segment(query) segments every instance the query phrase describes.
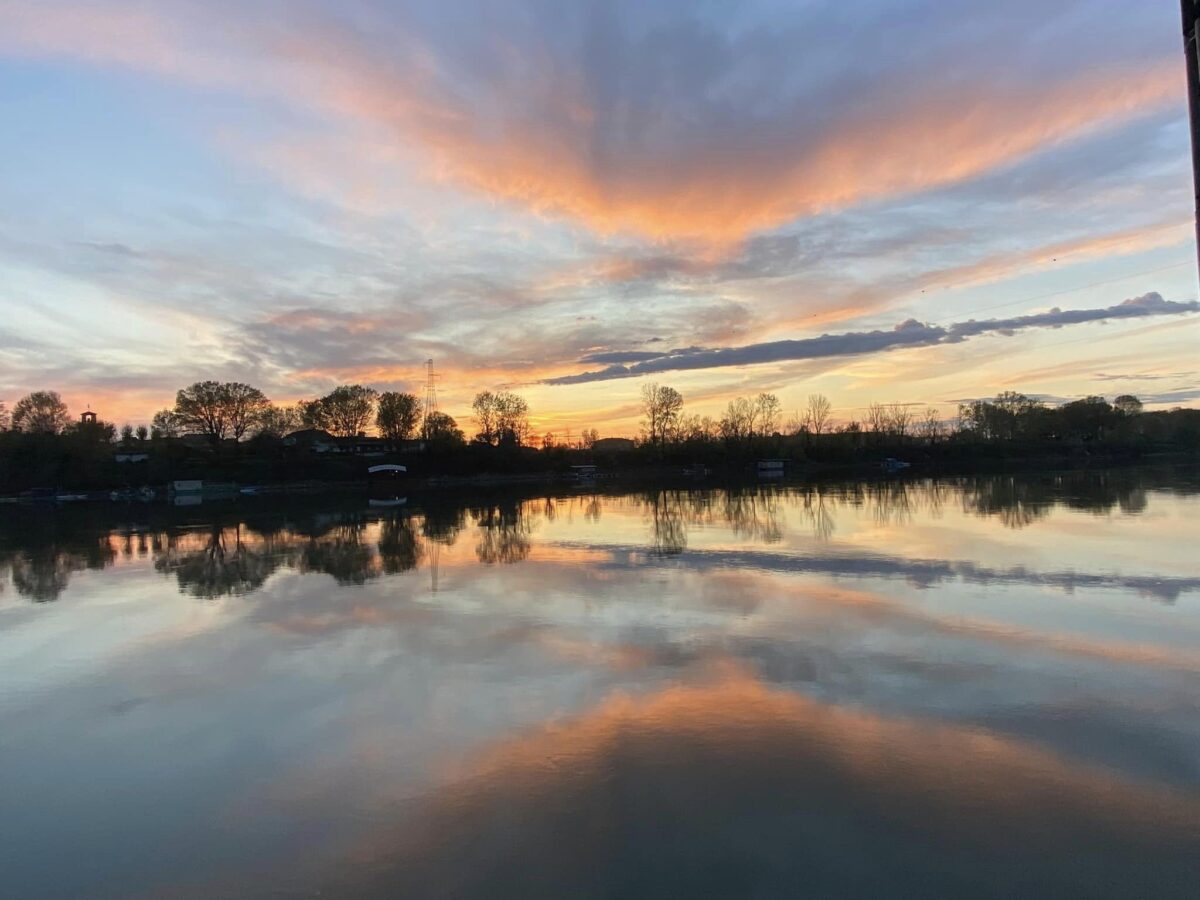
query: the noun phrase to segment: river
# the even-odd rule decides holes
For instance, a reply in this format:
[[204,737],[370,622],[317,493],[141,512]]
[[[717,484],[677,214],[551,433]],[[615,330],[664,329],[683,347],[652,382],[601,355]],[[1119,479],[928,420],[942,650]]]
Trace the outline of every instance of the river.
[[1174,467],[969,478],[628,489],[585,487],[547,495],[498,491],[408,497],[402,506],[376,507],[359,498],[256,499],[175,509],[161,504],[0,509],[0,895],[16,897],[986,897],[1197,897],[1200,881],[1200,470]]

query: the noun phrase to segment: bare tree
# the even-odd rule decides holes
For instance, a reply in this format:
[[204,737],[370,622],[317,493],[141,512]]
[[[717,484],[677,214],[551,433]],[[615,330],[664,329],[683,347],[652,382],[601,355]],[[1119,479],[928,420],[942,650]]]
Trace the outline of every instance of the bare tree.
[[917,425],[917,433],[931,444],[943,438],[945,431],[945,425],[936,407],[927,407]]
[[415,433],[422,415],[421,401],[414,394],[399,392],[384,392],[379,397],[376,422],[380,434],[392,442],[398,442],[410,439]]
[[591,450],[599,439],[599,434],[598,429],[584,429],[581,434],[581,445],[584,449]]
[[14,430],[31,433],[60,434],[69,423],[69,411],[58,393],[53,391],[35,391],[20,399],[14,407],[11,418],[11,426]]
[[683,441],[701,442],[713,439],[719,433],[717,424],[709,416],[689,415],[682,415],[679,420],[676,430],[678,438]]
[[877,434],[883,434],[888,431],[890,423],[890,414],[888,409],[885,405],[878,403],[872,403],[867,409],[867,414],[865,418],[867,427],[870,432]]
[[821,394],[810,394],[807,399],[807,405],[803,420],[803,424],[811,434],[819,435],[827,431],[830,423],[832,407],[828,398]]
[[747,440],[753,436],[756,416],[755,404],[746,398],[740,397],[729,402],[725,413],[720,420],[718,426],[721,436],[727,441],[739,442]]
[[11,420],[7,408],[3,402],[0,402],[0,431],[5,431],[9,429]]
[[674,436],[683,404],[682,395],[676,390],[668,386],[661,386],[656,383],[647,383],[642,387],[642,404],[645,429],[649,442],[661,445]]
[[904,404],[893,403],[887,411],[887,431],[895,436],[904,437],[911,431],[913,423],[913,415],[911,409]]
[[756,435],[766,437],[775,433],[779,427],[781,412],[781,404],[776,394],[763,392],[759,394],[754,403],[754,413],[753,430]]

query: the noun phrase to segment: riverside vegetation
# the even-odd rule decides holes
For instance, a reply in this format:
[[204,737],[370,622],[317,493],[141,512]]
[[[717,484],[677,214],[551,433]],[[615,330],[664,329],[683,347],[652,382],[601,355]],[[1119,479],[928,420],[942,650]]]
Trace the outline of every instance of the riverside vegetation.
[[935,469],[1030,462],[1134,459],[1161,454],[1195,454],[1200,448],[1200,410],[1184,408],[1148,412],[1135,396],[1088,397],[1056,405],[1014,392],[960,404],[955,417],[947,419],[934,409],[901,404],[873,404],[854,417],[839,418],[827,397],[810,394],[805,408],[785,419],[778,397],[768,393],[732,400],[719,418],[688,414],[681,393],[666,385],[646,384],[642,392],[642,430],[636,439],[605,438],[594,428],[577,435],[532,432],[528,402],[508,390],[482,391],[473,400],[471,418],[476,430],[470,438],[450,414],[424,410],[416,395],[343,384],[321,398],[288,406],[272,403],[262,391],[243,383],[206,381],[179,390],[174,405],[155,414],[150,426],[117,426],[87,412],[77,421],[56,391],[36,391],[19,400],[10,412],[0,403],[0,493],[12,494],[43,487],[82,490],[164,483],[178,478],[202,478],[249,483],[362,480],[365,467],[362,456],[402,460],[415,475],[549,474],[587,463],[618,471],[696,465],[737,471],[766,456],[812,467],[876,465],[881,458],[895,455]]

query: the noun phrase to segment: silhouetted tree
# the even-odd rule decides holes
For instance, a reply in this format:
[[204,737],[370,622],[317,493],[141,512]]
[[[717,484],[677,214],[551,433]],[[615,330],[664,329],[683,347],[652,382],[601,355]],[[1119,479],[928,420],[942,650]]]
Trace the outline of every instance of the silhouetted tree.
[[518,395],[507,391],[494,392],[484,390],[474,397],[472,408],[479,430],[475,440],[492,445],[521,445],[529,435],[528,403]]
[[139,425],[135,430],[136,439],[140,442],[145,442],[149,436],[149,429],[144,425]]
[[238,382],[202,381],[180,390],[177,394],[173,412],[178,428],[207,436],[215,444],[228,437],[239,440],[255,427],[270,403],[265,395],[257,388]]
[[722,438],[729,442],[746,442],[753,436],[755,413],[754,403],[745,397],[739,397],[730,401],[723,416],[719,422],[719,430]]
[[230,433],[233,438],[240,441],[247,433],[256,428],[265,412],[271,407],[269,401],[260,389],[238,382],[230,382],[222,385]]
[[1140,414],[1143,410],[1143,404],[1136,396],[1130,395],[1121,395],[1115,398],[1112,405],[1119,412],[1124,415],[1131,416]]
[[769,436],[778,431],[781,411],[781,405],[779,399],[774,393],[759,393],[754,402],[754,433],[758,436],[764,437]]
[[151,436],[158,438],[173,438],[178,437],[182,430],[182,423],[173,409],[163,409],[154,414],[151,424]]
[[7,431],[10,427],[11,420],[6,405],[2,402],[0,402],[0,431]]
[[335,436],[352,437],[366,430],[373,417],[378,394],[375,390],[359,385],[341,385],[323,397],[301,405],[301,413],[305,424],[311,427],[323,428]]
[[718,432],[729,443],[747,442],[757,437],[769,436],[778,430],[781,405],[775,394],[763,393],[752,399],[740,397],[730,401],[724,415],[718,424]]
[[673,437],[683,405],[683,397],[676,389],[666,386],[661,386],[656,383],[643,384],[642,393],[643,425],[648,441],[653,444],[663,444]]
[[1116,424],[1117,414],[1104,398],[1099,396],[1090,396],[1064,404],[1058,411],[1063,423],[1066,434],[1072,437],[1084,440],[1097,440],[1103,438],[1107,430]]
[[713,440],[719,435],[718,425],[708,416],[690,415],[680,415],[676,430],[676,438],[682,442],[701,443]]
[[959,405],[960,427],[985,440],[1012,440],[1022,437],[1033,437],[1038,430],[1038,421],[1045,408],[1042,402],[1016,392],[1008,391],[1000,394],[992,400],[978,400]]
[[876,435],[881,435],[887,432],[890,421],[890,416],[888,408],[884,404],[878,403],[872,403],[867,407],[866,423],[867,429],[872,433]]
[[384,392],[379,396],[376,422],[380,435],[394,442],[408,440],[414,435],[421,419],[422,409],[420,400],[414,394],[399,392]]
[[893,403],[888,410],[887,431],[891,434],[898,437],[906,437],[911,430],[913,422],[913,415],[911,409],[904,404]]
[[916,426],[917,433],[927,441],[933,443],[940,439],[945,433],[945,426],[936,407],[927,407]]
[[35,391],[20,399],[14,407],[11,417],[12,429],[28,433],[60,434],[70,421],[68,409],[58,393],[53,391]]
[[803,419],[803,425],[811,435],[819,435],[825,432],[829,426],[832,408],[829,400],[823,394],[810,394],[807,399],[807,405]]
[[223,439],[228,433],[228,412],[221,383],[214,381],[203,381],[194,384],[177,392],[174,413],[175,418],[180,427],[189,431],[207,436],[215,443]]
[[465,436],[453,418],[447,414],[436,411],[425,417],[423,437],[429,444],[454,445],[459,445],[465,442]]
[[255,431],[258,436],[273,438],[281,438],[298,429],[301,423],[301,415],[296,406],[280,406],[272,404],[265,408],[260,416]]

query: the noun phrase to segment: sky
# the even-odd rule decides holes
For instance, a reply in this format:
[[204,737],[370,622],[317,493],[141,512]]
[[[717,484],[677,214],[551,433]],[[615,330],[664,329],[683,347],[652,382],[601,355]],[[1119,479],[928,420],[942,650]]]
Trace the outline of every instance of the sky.
[[1152,409],[1200,403],[1200,328],[1183,55],[1176,5],[1115,0],[912,0],[713,2],[260,0],[0,0],[0,399],[9,406],[30,389],[58,389],[75,412],[88,406],[115,423],[144,423],[184,385],[206,378],[251,382],[279,403],[314,397],[343,382],[424,394],[424,361],[435,360],[440,407],[469,428],[469,400],[479,389],[514,389],[529,400],[535,432],[636,434],[641,387],[650,380],[678,388],[690,413],[717,415],[732,397],[774,391],[788,416],[814,392],[830,397],[838,421],[858,420],[871,402],[931,405],[950,416],[959,401],[1013,389],[1057,401],[1089,394],[1138,394]]

